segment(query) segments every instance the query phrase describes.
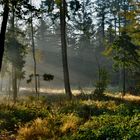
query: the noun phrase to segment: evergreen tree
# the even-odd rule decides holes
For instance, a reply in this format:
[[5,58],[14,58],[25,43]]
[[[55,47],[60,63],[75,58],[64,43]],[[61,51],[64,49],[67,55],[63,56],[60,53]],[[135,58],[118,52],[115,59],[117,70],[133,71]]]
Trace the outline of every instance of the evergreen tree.
[[123,96],[125,95],[126,91],[126,70],[129,68],[130,69],[135,66],[135,67],[139,67],[140,61],[139,46],[134,45],[131,40],[131,36],[130,38],[126,33],[127,32],[122,32],[121,36],[117,37],[119,38],[115,40],[113,48],[114,52],[113,54],[113,58],[115,61],[115,66],[119,68],[120,67],[122,68],[123,72]]
[[4,46],[5,41],[5,37],[6,31],[7,26],[8,18],[10,14],[13,10],[14,7],[15,15],[15,16],[19,18],[20,19],[25,19],[28,20],[29,20],[28,16],[27,17],[27,19],[25,18],[25,14],[26,15],[28,15],[28,14],[31,9],[34,13],[34,16],[38,14],[36,13],[39,13],[40,10],[37,10],[33,5],[32,7],[29,3],[29,0],[4,0],[0,1],[0,6],[1,4],[4,8],[3,7],[2,22],[1,26],[0,39],[0,43],[1,41],[0,46],[0,70],[2,66],[2,61],[4,52],[5,44]]
[[[16,101],[17,99],[17,95],[19,87],[18,86],[18,80],[17,82],[18,78],[20,82],[21,78],[23,78],[23,74],[24,72],[22,71],[25,63],[24,56],[25,58],[25,48],[24,44],[23,44],[19,41],[20,37],[23,37],[23,35],[21,31],[15,26],[15,5],[13,5],[12,8],[12,16],[10,22],[10,26],[8,31],[10,32],[7,33],[8,39],[6,44],[7,46],[7,57],[9,61],[12,65],[12,82],[13,96],[13,100]],[[16,37],[17,35],[18,33],[18,37]]]
[[99,31],[101,35],[101,38],[104,39],[105,35],[105,26],[108,20],[109,15],[109,11],[110,1],[108,0],[99,0],[101,1],[97,0],[95,2],[95,8],[97,15],[96,15],[98,19],[97,22],[99,24],[97,24]]

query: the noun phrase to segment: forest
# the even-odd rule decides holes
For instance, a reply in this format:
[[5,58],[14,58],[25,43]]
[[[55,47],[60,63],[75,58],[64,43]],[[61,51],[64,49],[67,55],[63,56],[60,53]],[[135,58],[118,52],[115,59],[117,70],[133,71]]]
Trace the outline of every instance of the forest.
[[140,140],[140,0],[0,0],[0,140]]

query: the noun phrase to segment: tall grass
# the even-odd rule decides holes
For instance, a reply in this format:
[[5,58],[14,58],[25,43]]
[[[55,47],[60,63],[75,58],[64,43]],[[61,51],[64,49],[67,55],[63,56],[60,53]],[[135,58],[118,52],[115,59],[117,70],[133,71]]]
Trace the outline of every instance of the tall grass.
[[64,140],[96,140],[107,139],[114,140],[112,139],[123,140],[139,140],[140,136],[140,115],[139,100],[134,98],[133,97],[133,101],[130,95],[124,99],[108,94],[102,97],[94,98],[80,98],[74,97],[72,101],[68,101],[65,95],[49,95],[46,97],[41,97],[39,101],[34,98],[30,97],[23,101],[19,101],[15,104],[10,103],[6,104],[0,104],[0,140],[1,140],[1,136],[4,136],[2,140]]

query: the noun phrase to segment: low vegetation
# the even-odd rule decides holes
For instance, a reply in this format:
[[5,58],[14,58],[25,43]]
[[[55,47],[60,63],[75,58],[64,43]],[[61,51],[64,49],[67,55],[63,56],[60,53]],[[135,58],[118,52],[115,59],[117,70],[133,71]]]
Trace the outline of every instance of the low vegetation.
[[20,101],[15,104],[9,103],[0,105],[0,140],[46,140],[50,139],[57,140],[93,140],[91,139],[97,140],[106,139],[113,140],[111,139],[124,140],[139,140],[140,136],[140,115],[139,100],[122,99],[118,97],[106,95],[97,99],[96,98],[92,99],[86,99],[74,97],[72,101],[67,101],[65,97],[62,94],[59,99],[57,94],[56,98],[54,98],[54,95],[51,102],[49,100],[50,97],[46,97],[42,98],[38,101],[35,99],[30,97],[25,101]]

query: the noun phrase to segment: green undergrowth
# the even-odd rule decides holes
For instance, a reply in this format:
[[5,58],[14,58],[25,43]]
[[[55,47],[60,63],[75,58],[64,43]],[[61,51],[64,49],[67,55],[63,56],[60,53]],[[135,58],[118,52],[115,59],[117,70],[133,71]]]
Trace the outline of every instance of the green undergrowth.
[[105,139],[112,140],[140,140],[140,108],[138,102],[132,102],[120,100],[111,99],[105,100],[86,100],[74,99],[71,101],[66,100],[66,98],[62,98],[53,102],[48,101],[48,99],[44,97],[39,100],[31,99],[31,98],[26,101],[20,101],[15,104],[10,103],[8,104],[0,104],[0,140],[107,140]]

